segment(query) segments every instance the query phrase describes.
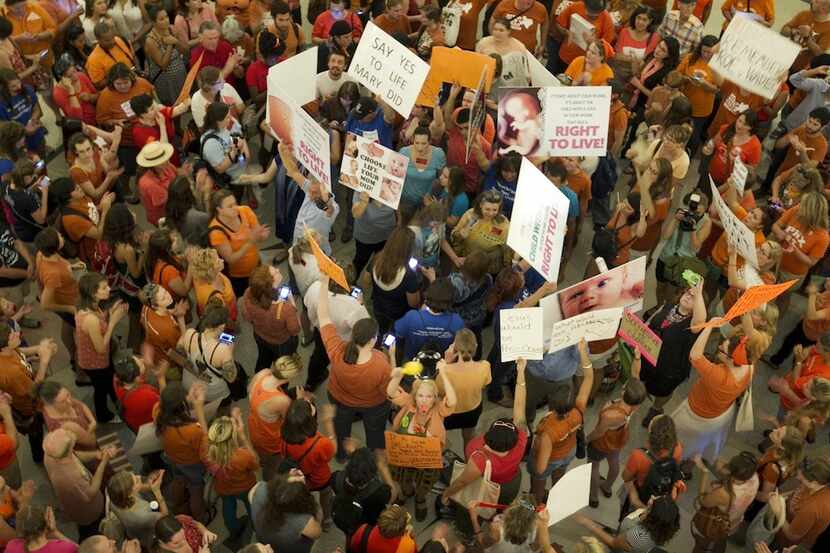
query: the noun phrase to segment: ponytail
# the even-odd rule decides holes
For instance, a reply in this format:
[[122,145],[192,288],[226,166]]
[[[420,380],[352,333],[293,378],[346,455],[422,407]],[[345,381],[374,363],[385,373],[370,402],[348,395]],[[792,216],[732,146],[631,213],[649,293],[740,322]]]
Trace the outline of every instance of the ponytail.
[[348,342],[345,349],[343,357],[344,362],[351,364],[356,364],[358,359],[359,352],[359,348],[353,339],[352,341]]
[[352,338],[347,344],[343,356],[344,363],[353,364],[357,364],[359,353],[359,348],[365,346],[377,338],[378,330],[377,322],[370,318],[365,318],[356,322],[352,330]]

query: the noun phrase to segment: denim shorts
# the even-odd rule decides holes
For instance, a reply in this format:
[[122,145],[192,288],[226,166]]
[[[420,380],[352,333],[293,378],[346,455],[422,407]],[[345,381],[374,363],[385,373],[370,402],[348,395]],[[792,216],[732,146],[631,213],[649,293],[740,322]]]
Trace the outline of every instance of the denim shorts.
[[550,462],[542,474],[536,474],[533,466],[534,464],[532,458],[528,460],[527,465],[528,471],[533,479],[538,479],[545,480],[551,476],[557,469],[565,468],[574,460],[576,453],[576,448],[574,448],[564,457]]

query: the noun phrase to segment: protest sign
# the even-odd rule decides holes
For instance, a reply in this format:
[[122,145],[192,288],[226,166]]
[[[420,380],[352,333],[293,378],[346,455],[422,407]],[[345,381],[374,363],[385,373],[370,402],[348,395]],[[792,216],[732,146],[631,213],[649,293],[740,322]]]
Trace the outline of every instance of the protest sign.
[[501,362],[513,361],[521,357],[528,360],[542,360],[544,352],[543,317],[542,307],[533,307],[531,308],[522,308],[504,309],[499,311],[501,351]]
[[430,59],[429,72],[415,103],[427,107],[433,107],[444,82],[455,83],[463,87],[470,88],[476,88],[483,68],[488,68],[485,74],[484,91],[489,93],[495,71],[495,60],[490,56],[457,48],[434,47]]
[[318,46],[304,51],[274,65],[269,68],[267,82],[273,80],[275,84],[298,105],[302,106],[316,99],[316,75]]
[[467,135],[465,139],[465,163],[469,160],[470,151],[472,147],[473,140],[477,140],[481,127],[483,121],[486,114],[485,97],[483,86],[487,69],[483,68],[480,78],[474,92],[474,97],[469,109],[470,111],[470,122],[467,128]]
[[735,249],[737,253],[753,266],[758,268],[757,252],[755,240],[755,232],[748,228],[729,207],[721,196],[714,182],[710,177],[710,183],[712,191],[713,202],[717,211],[729,244]]
[[396,210],[400,200],[409,161],[409,157],[389,149],[370,139],[358,136],[353,133],[346,134],[340,177],[340,183],[359,192],[368,193],[370,197]]
[[567,471],[549,492],[546,507],[549,517],[548,527],[566,518],[587,506],[589,502],[591,463],[587,463]]
[[429,65],[412,52],[370,21],[363,32],[348,69],[348,73],[357,83],[362,84],[406,119],[409,115],[430,69]]
[[587,50],[588,44],[587,36],[593,36],[595,28],[593,24],[577,13],[573,13],[570,17],[569,34],[569,39],[582,50]]
[[507,88],[498,105],[498,128],[499,152],[502,156],[512,151],[522,155],[573,156],[604,156],[608,148],[608,128],[610,112],[611,87],[592,86]]
[[439,469],[443,468],[441,441],[436,437],[428,437],[397,433],[386,430],[385,435],[386,452],[389,465],[393,466],[423,469]]
[[548,350],[549,354],[569,346],[576,344],[583,337],[587,342],[610,339],[616,336],[623,311],[622,307],[590,311],[555,323],[552,330]]
[[732,183],[736,189],[739,198],[742,198],[744,194],[746,181],[748,174],[748,170],[742,161],[740,157],[735,157],[733,164],[733,168],[731,178]]
[[544,308],[545,326],[552,325],[561,320],[594,310],[619,307],[635,312],[642,310],[645,292],[646,256],[642,256],[618,267],[589,278],[547,297],[539,304]]
[[530,84],[534,87],[562,86],[561,82],[551,73],[547,69],[530,51],[525,50],[525,56],[527,60],[530,79]]
[[527,159],[523,157],[518,179],[515,199],[507,241],[507,245],[523,257],[550,282],[557,282],[567,223],[569,200],[546,176]]
[[306,228],[306,236],[309,241],[320,271],[327,275],[339,285],[346,290],[350,290],[350,286],[346,278],[344,270],[323,252],[319,245],[308,230]]
[[290,146],[295,157],[330,194],[332,190],[331,176],[330,144],[328,131],[324,129],[304,110],[285,93],[272,79],[268,79],[268,99],[266,107],[266,118],[271,128],[280,141]]
[[773,30],[759,23],[743,17],[734,17],[720,39],[717,50],[709,63],[709,67],[721,75],[744,89],[770,100],[775,97],[782,81],[787,77],[788,71],[802,49],[795,43]]
[[204,55],[204,51],[187,73],[183,86],[173,105],[175,106],[181,103],[190,96],[191,91],[196,79],[201,66]]
[[662,346],[662,340],[633,312],[625,310],[619,327],[618,334],[625,342],[640,351],[642,357],[655,366]]
[[773,300],[799,281],[791,280],[783,283],[769,285],[753,286],[745,291],[732,306],[722,318],[715,318],[703,324],[692,327],[695,331],[705,328],[719,328],[728,322]]

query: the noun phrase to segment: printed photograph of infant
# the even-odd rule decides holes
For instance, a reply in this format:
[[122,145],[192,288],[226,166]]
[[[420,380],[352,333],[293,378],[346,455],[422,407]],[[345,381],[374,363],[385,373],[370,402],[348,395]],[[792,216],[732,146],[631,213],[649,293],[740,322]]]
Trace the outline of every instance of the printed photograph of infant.
[[604,273],[585,280],[561,291],[557,295],[557,301],[561,317],[557,320],[564,320],[587,312],[618,307],[623,307],[637,312],[642,309],[645,292],[645,257],[640,257],[621,266]]

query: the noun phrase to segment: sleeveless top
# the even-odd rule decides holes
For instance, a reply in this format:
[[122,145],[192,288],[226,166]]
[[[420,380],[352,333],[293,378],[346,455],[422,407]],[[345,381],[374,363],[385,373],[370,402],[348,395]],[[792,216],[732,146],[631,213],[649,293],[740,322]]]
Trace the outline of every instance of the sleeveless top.
[[100,315],[92,311],[86,310],[85,314],[80,312],[75,314],[75,332],[76,354],[76,361],[79,368],[87,370],[103,369],[110,366],[110,344],[107,342],[104,353],[100,353],[96,351],[88,334],[83,330],[81,321],[84,316],[94,316],[99,319],[100,330],[102,335],[106,333],[108,322],[108,314],[105,310]]
[[[81,428],[86,428],[91,421],[87,417],[80,401],[72,399],[73,416],[60,418],[54,418],[49,415],[45,409],[41,409],[45,425],[50,432],[61,428],[65,423],[72,422],[77,423]],[[86,448],[76,443],[75,450],[86,450],[97,449],[96,447]]]
[[267,454],[278,454],[283,450],[282,428],[283,420],[281,416],[274,422],[268,422],[259,415],[259,408],[265,401],[286,395],[281,388],[266,390],[261,383],[268,377],[264,377],[257,380],[251,388],[249,393],[250,407],[250,413],[248,419],[249,432],[252,443],[259,452]]
[[260,543],[271,545],[275,551],[282,553],[310,553],[313,545],[314,541],[303,535],[302,531],[311,519],[311,515],[298,513],[285,513],[282,525],[278,526],[265,519],[264,512],[267,507],[268,500],[267,483],[261,481],[256,487],[251,499],[251,516],[257,539]]
[[566,458],[571,451],[575,449],[576,445],[576,434],[578,429],[582,426],[583,420],[582,414],[579,410],[574,408],[565,415],[561,420],[555,412],[548,412],[540,423],[537,429],[537,434],[546,434],[552,443],[552,446],[548,463]]
[[230,393],[227,383],[223,376],[222,367],[217,367],[212,364],[214,355],[220,344],[218,341],[212,348],[205,349],[201,333],[193,332],[188,340],[187,347],[188,358],[199,368],[207,380],[202,380],[188,371],[183,371],[183,377],[182,381],[185,388],[189,388],[197,382],[204,382],[206,386],[205,402],[207,403],[226,398]]
[[615,410],[621,413],[625,416],[625,422],[620,426],[616,428],[607,430],[604,434],[590,443],[593,448],[605,453],[609,453],[621,450],[628,441],[629,433],[629,422],[631,414],[626,411],[620,404],[621,400],[614,400],[606,404],[600,412],[600,418],[604,412]]
[[177,322],[171,314],[164,316],[158,314],[149,307],[143,306],[141,313],[141,320],[145,333],[145,342],[154,347],[156,358],[161,359],[167,359],[167,352],[171,349],[175,349],[180,336],[180,330]]

